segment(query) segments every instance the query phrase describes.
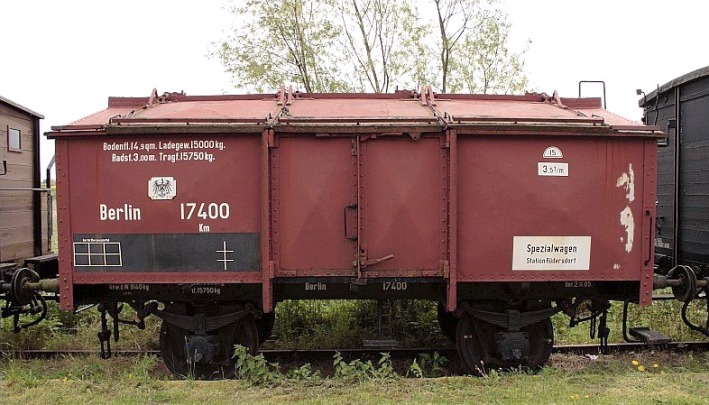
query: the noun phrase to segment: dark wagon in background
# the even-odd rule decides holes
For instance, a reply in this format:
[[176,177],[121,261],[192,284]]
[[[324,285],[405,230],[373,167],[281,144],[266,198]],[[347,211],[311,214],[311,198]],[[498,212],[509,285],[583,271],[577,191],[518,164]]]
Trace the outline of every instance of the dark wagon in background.
[[644,121],[649,125],[656,125],[667,130],[669,137],[659,148],[658,158],[657,234],[655,244],[657,254],[656,259],[661,272],[666,273],[678,265],[692,265],[704,275],[709,263],[709,66],[689,73],[660,86],[640,102],[645,111]]

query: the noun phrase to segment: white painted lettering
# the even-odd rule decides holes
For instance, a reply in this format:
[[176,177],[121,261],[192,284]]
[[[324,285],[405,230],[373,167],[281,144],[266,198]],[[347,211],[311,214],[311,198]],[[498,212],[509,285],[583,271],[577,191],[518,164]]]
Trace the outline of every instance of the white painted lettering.
[[110,208],[105,204],[99,204],[99,219],[102,221],[122,221],[141,221],[141,209],[137,207],[134,207],[130,204],[124,204],[123,207]]

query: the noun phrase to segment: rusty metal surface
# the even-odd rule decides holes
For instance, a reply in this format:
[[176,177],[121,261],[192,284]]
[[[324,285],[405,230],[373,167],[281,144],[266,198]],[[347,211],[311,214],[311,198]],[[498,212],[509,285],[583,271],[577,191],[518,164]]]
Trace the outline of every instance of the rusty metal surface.
[[[69,181],[69,141],[65,139],[55,141],[55,153],[57,177],[56,183],[58,230],[58,252],[69,252],[72,248],[72,230],[70,196],[72,189],[72,185]],[[73,277],[74,273],[73,262],[73,258],[69,255],[59,255],[60,308],[64,310],[74,310],[74,305],[73,286],[74,282]]]
[[297,118],[320,119],[373,119],[395,120],[402,118],[424,120],[433,118],[431,112],[416,100],[410,99],[372,99],[364,97],[359,99],[350,98],[338,99],[297,99],[288,107],[289,113],[281,119],[285,120]]
[[[642,140],[553,139],[535,138],[508,140],[491,137],[458,137],[459,182],[458,281],[611,280],[636,280],[640,278],[643,247],[642,223],[644,214],[643,168],[645,164],[644,144]],[[568,270],[561,263],[546,265],[538,263],[537,259],[546,260],[554,255],[530,252],[528,246],[565,246],[565,237],[584,237],[584,242],[567,243],[581,250],[588,249],[584,255],[589,262],[582,264],[582,257],[571,254],[560,257],[574,261]],[[541,172],[541,164],[563,167],[563,172],[548,176]],[[553,146],[563,153],[563,157],[544,158],[544,151]],[[529,241],[522,245],[515,245],[515,238]],[[624,226],[625,216],[630,216],[631,226]],[[523,262],[515,270],[515,257]]]
[[274,100],[232,100],[228,101],[215,101],[181,102],[169,103],[154,105],[148,108],[135,110],[133,114],[125,118],[125,122],[134,119],[149,119],[153,120],[170,119],[182,119],[186,120],[193,119],[242,119],[265,120],[268,115],[274,113],[276,109],[276,105]]
[[58,131],[70,128],[77,130],[92,128],[100,128],[107,124],[111,118],[125,115],[132,111],[132,107],[109,107],[85,117],[79,119],[67,125],[56,126],[52,126],[52,131]]
[[600,117],[582,116],[573,110],[563,108],[557,105],[546,102],[537,102],[506,100],[450,100],[438,99],[435,108],[443,114],[447,113],[455,121],[459,119],[472,120],[477,118],[486,119],[514,119],[522,121],[532,119],[555,121],[563,120],[582,123],[591,122],[601,122]]
[[67,131],[100,128],[113,124],[147,123],[166,122],[188,122],[192,120],[204,122],[235,121],[251,122],[256,121],[267,121],[268,117],[277,114],[280,109],[276,102],[275,96],[261,95],[257,96],[190,96],[174,96],[161,102],[148,98],[111,97],[107,108],[63,126],[53,126],[52,131]]
[[[64,255],[60,267],[63,293],[74,284],[119,283],[262,283],[263,309],[268,312],[276,301],[270,281],[275,277],[342,276],[354,278],[421,277],[447,281],[447,308],[456,308],[460,283],[499,281],[578,281],[629,280],[643,283],[648,274],[654,198],[652,154],[647,148],[661,132],[603,111],[597,99],[566,99],[537,95],[516,96],[418,95],[294,95],[283,91],[277,95],[195,97],[173,94],[143,98],[114,98],[107,109],[49,134],[58,139],[60,249],[76,256]],[[103,264],[93,269],[79,262],[91,254],[76,250],[77,238],[101,240],[131,236],[124,254],[140,252],[149,258],[118,269]],[[584,252],[570,256],[586,263],[569,270],[562,266],[518,266],[526,257],[516,240],[547,246],[559,240]],[[184,219],[186,203],[229,206],[228,218],[218,215]],[[148,182],[157,180],[153,194],[176,181],[176,195],[155,200]],[[173,256],[160,246],[168,237],[184,252]],[[218,239],[224,246],[201,250],[200,243],[212,243]],[[71,308],[71,292],[62,296],[62,307]],[[199,267],[196,260],[210,260],[212,264]],[[215,261],[225,266],[223,272],[214,270]],[[643,297],[649,291],[647,282],[640,287]]]
[[72,284],[140,283],[217,283],[260,282],[261,276],[258,236],[261,230],[260,176],[259,169],[261,141],[259,136],[176,136],[118,138],[107,136],[96,138],[79,137],[58,140],[57,148],[59,237],[60,261],[61,305],[65,310],[73,307]]
[[[353,263],[355,256],[356,243],[345,238],[345,232],[356,232],[355,228],[344,230],[345,216],[349,214],[347,207],[356,203],[356,184],[354,160],[352,153],[352,141],[347,138],[334,138],[318,139],[313,137],[279,139],[277,148],[272,149],[272,162],[278,166],[271,173],[273,214],[273,257],[283,271],[293,270],[320,271],[342,271],[351,276],[356,275]],[[349,223],[355,226],[354,218]]]
[[[360,125],[397,125],[401,131],[415,126],[417,131],[440,131],[445,124],[438,118],[443,117],[451,124],[475,121],[551,122],[575,125],[601,125],[608,131],[608,126],[617,126],[620,131],[647,129],[639,123],[622,118],[600,108],[600,101],[593,99],[578,99],[554,98],[543,95],[506,96],[440,95],[429,105],[433,97],[410,93],[382,95],[368,94],[320,94],[289,96],[282,93],[277,95],[222,96],[188,96],[180,94],[170,94],[154,98],[110,98],[108,108],[64,126],[52,127],[57,132],[81,131],[106,127],[161,124],[184,125],[190,123],[264,123],[280,131],[296,131],[305,124],[312,132],[343,131],[357,132]],[[323,124],[320,128],[314,128],[317,123]]]
[[387,270],[405,269],[414,270],[438,270],[441,261],[446,259],[445,254],[447,247],[447,209],[446,188],[447,154],[441,147],[440,138],[422,138],[416,141],[409,138],[393,139],[369,139],[362,143],[361,150],[364,156],[361,188],[366,194],[361,197],[363,235],[359,245],[366,262],[394,255],[391,259],[367,266],[367,270],[373,269],[385,274]]
[[457,291],[458,269],[458,237],[459,233],[458,229],[459,213],[458,199],[459,191],[458,152],[458,148],[457,144],[458,140],[457,131],[448,129],[447,134],[449,150],[449,191],[448,195],[449,205],[449,220],[448,245],[449,249],[448,254],[449,271],[447,276],[446,307],[447,311],[451,312],[455,310],[458,304]]

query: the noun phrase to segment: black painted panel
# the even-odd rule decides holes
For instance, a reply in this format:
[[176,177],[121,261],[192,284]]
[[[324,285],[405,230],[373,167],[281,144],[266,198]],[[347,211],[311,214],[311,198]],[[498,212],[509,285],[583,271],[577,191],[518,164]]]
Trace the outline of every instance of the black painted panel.
[[680,215],[678,223],[679,229],[680,253],[679,258],[684,261],[709,263],[709,195],[709,120],[706,116],[709,112],[709,80],[705,79],[685,84],[681,89],[680,134],[681,155],[680,160],[680,194],[679,203]]
[[[674,209],[675,187],[675,135],[671,132],[667,146],[658,148],[658,173],[656,219],[656,239],[655,243],[657,252],[667,255],[673,255],[672,249],[674,238]],[[649,101],[646,124],[655,125],[666,130],[669,119],[675,118],[675,107],[674,90],[661,94],[659,98]]]
[[82,272],[236,272],[260,271],[259,240],[259,233],[201,233],[199,234],[74,234],[74,257],[75,271]]

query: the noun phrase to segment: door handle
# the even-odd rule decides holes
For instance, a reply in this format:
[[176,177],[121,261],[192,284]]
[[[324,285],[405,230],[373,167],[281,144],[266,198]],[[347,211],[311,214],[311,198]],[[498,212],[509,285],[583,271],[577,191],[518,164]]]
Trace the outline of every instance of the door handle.
[[348,234],[348,209],[351,210],[355,210],[355,214],[358,207],[358,205],[356,204],[351,204],[346,206],[345,206],[343,211],[344,213],[344,234],[345,238],[351,241],[357,241],[358,237],[357,236],[356,228],[355,230],[355,234],[351,236],[349,235]]
[[650,235],[649,238],[649,242],[648,255],[643,264],[647,267],[650,262],[652,257],[654,246],[654,237],[653,218],[652,213],[650,210],[646,210],[645,213],[649,218],[649,231]]
[[391,254],[381,258],[375,259],[366,260],[364,264],[365,264],[365,267],[375,265],[388,260],[394,259],[394,256],[395,255]]

